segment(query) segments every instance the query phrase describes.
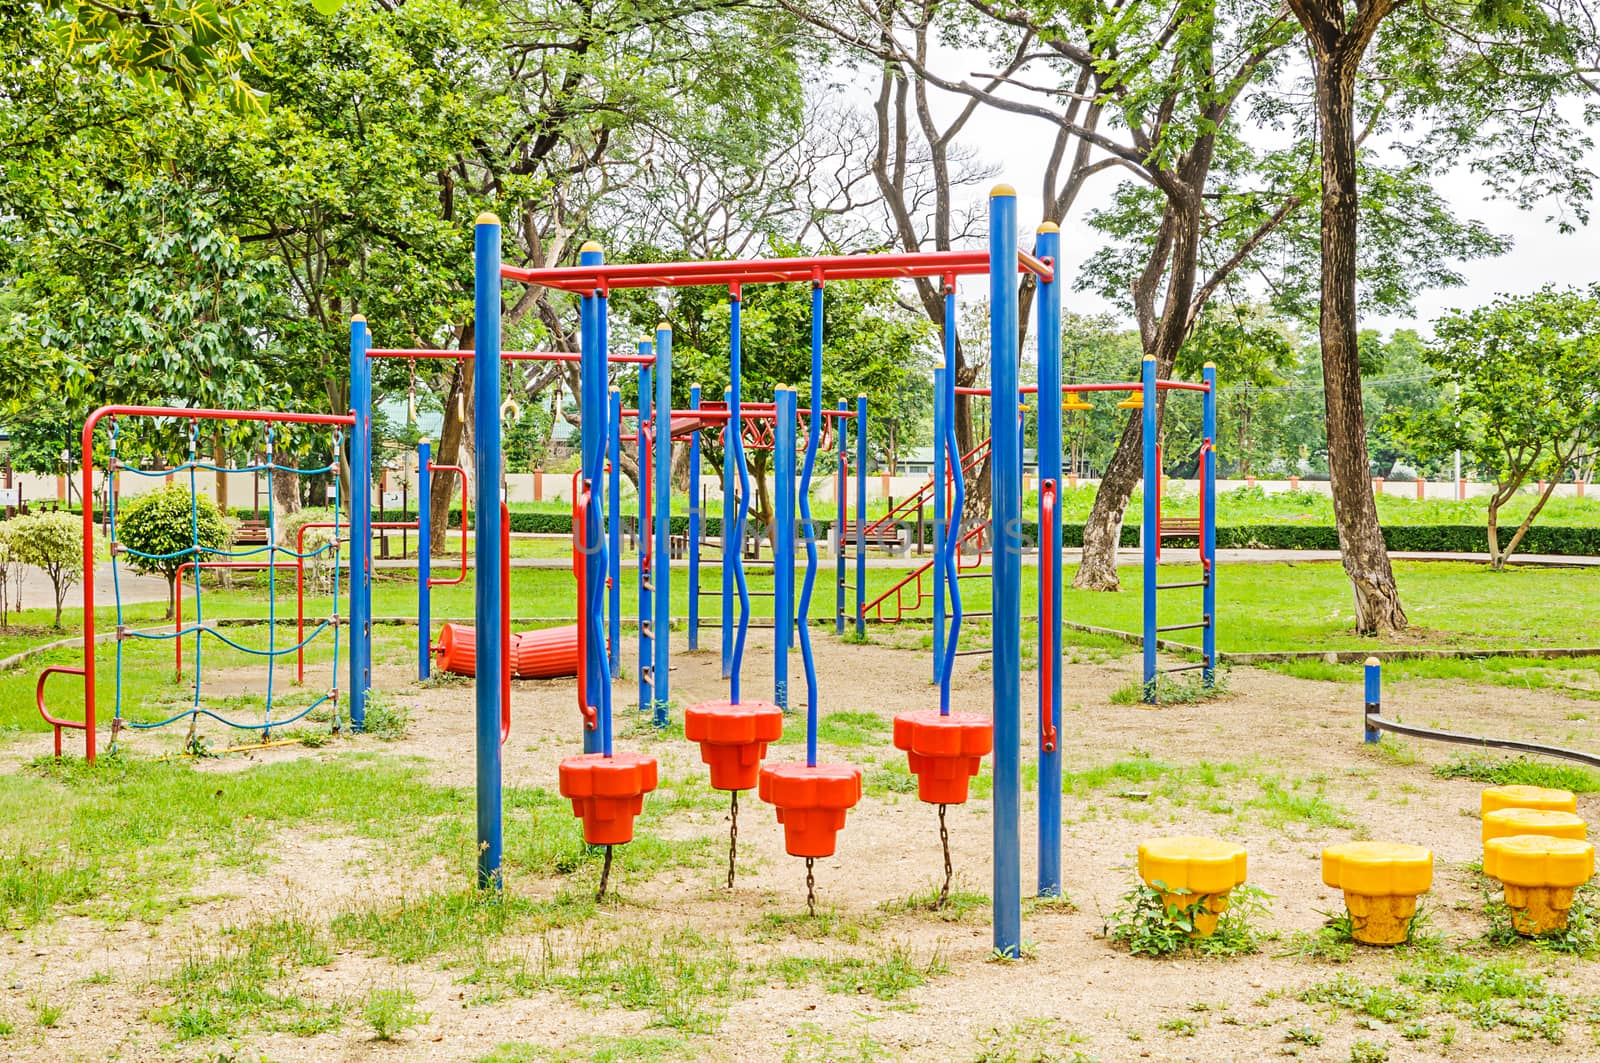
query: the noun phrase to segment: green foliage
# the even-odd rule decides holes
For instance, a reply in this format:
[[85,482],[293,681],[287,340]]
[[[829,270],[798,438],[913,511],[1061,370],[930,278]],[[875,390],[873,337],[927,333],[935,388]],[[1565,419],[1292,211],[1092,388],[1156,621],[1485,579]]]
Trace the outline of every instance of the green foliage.
[[413,1027],[427,1023],[432,1014],[418,1008],[416,995],[410,989],[374,989],[366,996],[362,1009],[363,1019],[372,1030],[375,1040],[386,1042],[394,1040],[403,1032]]
[[1600,774],[1590,768],[1575,764],[1537,760],[1526,757],[1500,758],[1479,754],[1459,757],[1433,768],[1433,773],[1440,778],[1463,778],[1495,785],[1527,785],[1568,790],[1577,793],[1600,793]]
[[[56,27],[64,48],[79,64],[92,69],[101,64],[127,77],[135,85],[149,89],[170,88],[187,100],[212,92],[244,110],[261,105],[242,77],[243,68],[256,60],[247,38],[251,5],[242,0],[158,0],[134,9],[77,0],[49,0],[45,9],[65,16]],[[315,0],[320,8],[331,0]]]
[[[1229,907],[1219,918],[1214,932],[1208,936],[1196,936],[1194,932],[1204,898],[1196,897],[1187,904],[1168,904],[1159,891],[1139,881],[1122,899],[1122,904],[1107,917],[1106,935],[1110,941],[1127,949],[1132,954],[1159,957],[1185,953],[1216,957],[1252,954],[1259,950],[1259,933],[1255,924],[1267,914],[1269,894],[1244,883],[1231,891]],[[1172,891],[1182,896],[1190,896],[1189,891]]]
[[131,499],[117,508],[115,541],[135,552],[125,555],[126,562],[139,571],[160,573],[169,583],[169,616],[178,570],[185,564],[203,560],[207,552],[223,550],[228,544],[230,531],[214,500],[184,485],[175,483]]
[[61,628],[61,612],[67,590],[82,577],[83,544],[81,523],[68,514],[39,512],[9,522],[8,537],[11,555],[17,563],[38,567],[45,572],[53,585],[55,608],[54,627]]

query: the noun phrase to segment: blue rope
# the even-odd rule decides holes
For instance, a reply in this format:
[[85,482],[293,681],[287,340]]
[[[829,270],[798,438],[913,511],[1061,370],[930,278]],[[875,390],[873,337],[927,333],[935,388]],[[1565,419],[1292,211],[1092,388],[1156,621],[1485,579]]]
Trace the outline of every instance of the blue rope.
[[267,658],[268,671],[264,715],[263,739],[270,736],[275,674],[276,618],[276,576],[275,554],[277,541],[275,519],[275,497],[273,489],[274,427],[269,423],[267,427],[265,455],[266,459],[268,498],[266,538],[268,542],[268,562],[267,566],[269,589],[268,643]]
[[230,639],[215,628],[202,625],[198,623],[170,632],[155,632],[139,630],[125,631],[125,638],[156,642],[169,640],[193,634],[208,634],[231,647],[244,653],[256,656],[277,658],[292,653],[309,646],[321,631],[334,625],[333,620],[322,620],[315,629],[300,642],[282,649],[269,648],[265,650],[250,647]]
[[160,728],[184,719],[203,717],[208,717],[237,730],[252,731],[262,731],[265,736],[272,726],[283,727],[302,719],[324,703],[337,696],[337,691],[331,691],[320,696],[303,710],[291,717],[284,718],[275,723],[241,723],[230,719],[212,710],[196,708],[187,710],[157,722],[140,723],[126,720],[123,725],[132,729],[147,730]]

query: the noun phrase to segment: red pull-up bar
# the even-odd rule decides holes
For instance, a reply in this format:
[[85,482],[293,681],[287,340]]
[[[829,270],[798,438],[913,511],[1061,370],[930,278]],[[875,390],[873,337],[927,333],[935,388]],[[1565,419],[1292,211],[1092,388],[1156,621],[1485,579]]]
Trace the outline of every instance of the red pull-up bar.
[[[442,359],[471,360],[476,356],[474,350],[424,349],[401,349],[373,348],[366,352],[368,358]],[[501,351],[501,359],[509,361],[540,361],[577,362],[581,361],[581,354],[577,352],[543,351]],[[615,363],[654,364],[656,358],[652,355],[630,354],[609,354],[608,361]]]

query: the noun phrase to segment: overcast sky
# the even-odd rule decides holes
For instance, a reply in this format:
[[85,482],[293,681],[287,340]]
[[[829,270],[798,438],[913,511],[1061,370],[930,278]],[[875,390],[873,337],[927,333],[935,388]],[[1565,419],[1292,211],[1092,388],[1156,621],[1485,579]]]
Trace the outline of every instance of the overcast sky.
[[[1600,204],[1590,204],[1597,221],[1566,235],[1546,218],[1554,212],[1546,204],[1526,212],[1508,202],[1486,200],[1481,179],[1460,171],[1441,178],[1437,186],[1461,216],[1481,220],[1495,233],[1512,238],[1513,248],[1501,257],[1456,264],[1467,283],[1462,287],[1427,291],[1418,298],[1415,316],[1364,315],[1360,324],[1384,330],[1414,326],[1427,333],[1430,322],[1446,309],[1482,305],[1501,293],[1527,293],[1545,284],[1578,285],[1600,280]],[[1019,215],[1026,233],[1041,219],[1040,182],[1051,144],[1040,136],[1045,127],[1037,120],[980,108],[960,138],[999,168],[996,180],[1012,184],[1019,193]],[[1063,255],[1069,280],[1075,280],[1082,263],[1102,239],[1083,221],[1092,209],[1107,202],[1119,178],[1116,169],[1094,176],[1063,226]],[[1095,295],[1068,290],[1066,307],[1082,312],[1112,309]],[[961,60],[945,64],[949,69],[985,70],[983,58],[973,55],[963,69]],[[872,86],[868,82],[853,90],[859,106],[870,107]],[[1590,153],[1589,167],[1600,173],[1600,150]],[[987,187],[973,190],[974,199],[987,196]],[[964,299],[982,291],[965,285]],[[941,105],[949,107],[951,98],[946,96]]]

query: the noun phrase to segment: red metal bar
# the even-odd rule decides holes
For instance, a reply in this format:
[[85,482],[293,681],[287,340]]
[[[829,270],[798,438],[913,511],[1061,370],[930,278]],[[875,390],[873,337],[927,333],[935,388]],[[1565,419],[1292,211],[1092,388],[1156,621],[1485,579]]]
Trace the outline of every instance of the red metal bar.
[[[475,350],[451,349],[402,349],[374,348],[367,351],[368,358],[391,359],[425,359],[472,360],[475,356]],[[579,352],[540,351],[501,351],[502,361],[539,361],[578,362],[582,358]],[[614,363],[643,364],[654,364],[654,355],[635,354],[608,354],[608,361]]]
[[[532,269],[502,265],[501,276],[518,282],[571,291],[606,290],[616,288],[671,287],[720,284],[739,284],[909,277],[947,277],[988,274],[989,260],[987,251],[953,251],[804,257],[731,261],[707,261],[668,263],[613,264]],[[1047,281],[1053,278],[1053,268],[1032,256],[1019,254],[1018,272],[1034,272]]]
[[449,472],[458,476],[461,483],[461,495],[462,501],[460,525],[461,550],[459,574],[449,578],[429,576],[428,587],[454,585],[464,583],[467,573],[467,478],[464,468],[458,465],[439,465],[429,462],[429,472]]
[[1053,585],[1060,551],[1049,547],[1055,546],[1047,541],[1055,524],[1057,481],[1046,479],[1040,485],[1041,522],[1040,540],[1039,622],[1041,635],[1040,674],[1040,748],[1047,753],[1056,751],[1057,738],[1052,712],[1056,679],[1056,655],[1048,651],[1052,643],[1050,633],[1055,626]]
[[1155,535],[1155,557],[1159,565],[1161,557],[1161,541],[1162,515],[1161,508],[1163,496],[1164,469],[1162,444],[1158,442],[1155,447],[1155,482],[1153,486],[1147,485],[1147,489],[1152,489],[1155,493],[1156,504],[1155,509],[1156,518]]
[[1207,510],[1206,505],[1206,455],[1214,448],[1211,439],[1205,439],[1202,444],[1199,453],[1199,521],[1198,546],[1200,559],[1204,570],[1209,573],[1213,560],[1207,555],[1206,544]]
[[[869,534],[915,509],[919,503],[931,497],[935,488],[931,474],[930,479],[913,494],[892,508],[884,515],[866,526],[863,530],[864,535]],[[969,472],[972,466],[983,457],[979,452],[992,444],[992,437],[982,440],[961,457],[961,466],[963,474]],[[949,501],[951,488],[953,484],[953,475],[947,471],[946,482],[947,506]]]
[[[514,663],[511,656],[510,605],[510,526],[508,505],[503,500],[500,504],[501,529],[500,533],[501,627],[501,657],[502,665],[501,688],[501,746],[508,740],[511,724],[511,677]],[[463,497],[463,520],[465,520],[465,497]]]
[[[93,734],[86,722],[58,719],[50,714],[44,705],[44,689],[49,676],[53,674],[69,674],[86,676],[86,669],[64,666],[48,666],[41,671],[36,686],[36,705],[41,717],[54,728],[55,755],[59,758],[62,754],[62,729],[67,728],[87,731],[89,735]],[[88,740],[92,746],[92,736]]]
[[1201,392],[1206,392],[1210,390],[1209,386],[1203,383],[1169,380],[1157,380],[1156,385],[1158,390],[1179,390]]
[[317,414],[274,411],[245,411],[197,408],[126,406],[103,406],[91,413],[85,423],[80,436],[83,486],[82,535],[83,540],[84,652],[85,719],[80,726],[85,732],[85,758],[91,763],[95,759],[96,739],[95,613],[93,475],[93,432],[101,419],[110,416],[173,418],[183,420],[234,420],[270,423],[292,423],[355,426],[354,414]]

